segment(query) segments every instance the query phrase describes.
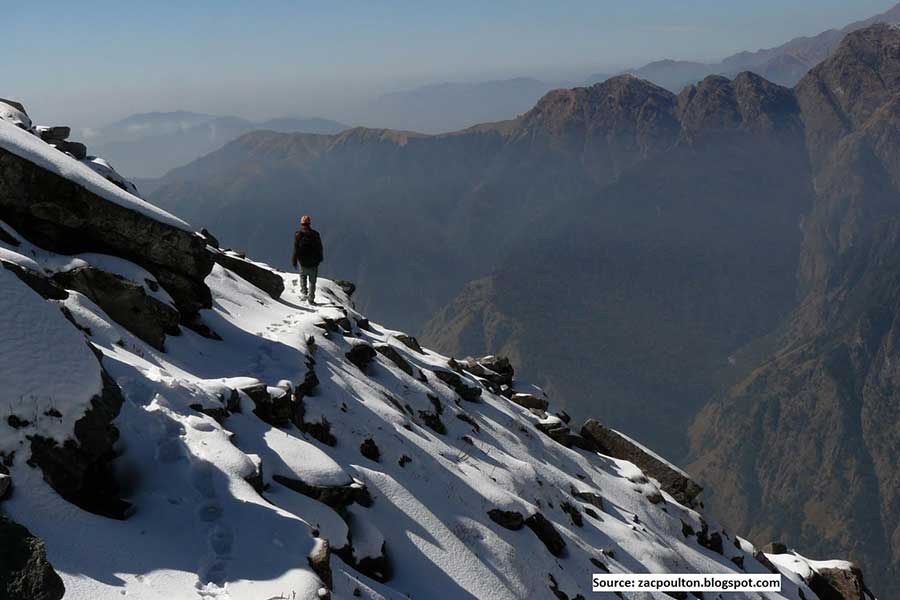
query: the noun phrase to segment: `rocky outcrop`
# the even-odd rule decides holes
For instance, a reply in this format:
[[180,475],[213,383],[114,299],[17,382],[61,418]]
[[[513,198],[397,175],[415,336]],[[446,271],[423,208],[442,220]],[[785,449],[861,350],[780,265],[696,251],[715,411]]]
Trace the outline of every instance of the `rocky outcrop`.
[[557,557],[563,557],[566,545],[564,540],[552,523],[540,513],[536,513],[525,519],[525,525],[534,532],[551,554]]
[[51,279],[43,274],[11,262],[0,260],[0,265],[13,273],[22,281],[45,299],[63,300],[68,297],[68,293]]
[[345,485],[335,486],[322,486],[305,482],[296,478],[274,474],[273,479],[285,487],[319,501],[339,511],[356,502],[365,503],[366,491],[365,486],[356,482],[352,482]]
[[812,591],[816,593],[820,600],[867,600],[874,597],[869,594],[864,581],[862,571],[855,565],[848,568],[819,568],[808,578],[807,583]]
[[620,433],[605,426],[590,418],[582,427],[581,434],[595,444],[600,452],[609,456],[634,463],[647,475],[659,481],[661,487],[679,502],[687,506],[692,506],[697,496],[703,489],[684,472],[663,460]]
[[202,238],[193,233],[148,217],[130,208],[105,200],[75,183],[5,150],[0,148],[0,217],[32,242],[51,251],[67,254],[97,252],[119,256],[140,265],[152,273],[172,297],[184,317],[195,314],[199,309],[211,307],[211,294],[203,281],[212,268],[213,261]]
[[414,376],[414,370],[411,364],[392,346],[388,344],[375,344],[374,347],[377,353],[383,356],[389,360],[409,376]]
[[65,589],[61,579],[47,559],[43,542],[32,534],[24,527],[0,514],[0,596],[5,600],[60,600],[65,595]]
[[247,395],[254,404],[254,414],[262,420],[276,427],[282,427],[290,424],[295,415],[294,397],[290,388],[271,388],[263,382],[239,388],[239,391]]
[[271,270],[256,264],[229,251],[212,251],[214,261],[267,293],[273,298],[278,299],[284,291],[284,282],[281,276]]
[[368,367],[376,355],[376,350],[368,342],[358,341],[352,345],[350,350],[345,354],[347,359],[358,368],[365,373]]
[[74,424],[74,439],[68,439],[61,445],[54,440],[38,436],[31,437],[31,456],[28,463],[41,469],[44,479],[61,496],[84,510],[115,519],[124,519],[130,505],[118,497],[118,487],[109,468],[109,463],[115,456],[113,446],[119,436],[118,430],[112,423],[118,414],[124,400],[120,388],[106,372],[102,370],[103,392],[91,400],[91,408]]
[[490,509],[487,514],[492,521],[507,529],[514,530],[519,530],[525,525],[525,520],[522,515],[522,514],[516,511],[509,511],[498,509]]
[[52,279],[62,287],[80,292],[89,298],[101,308],[114,320],[132,333],[158,350],[164,351],[165,335],[179,335],[180,314],[176,309],[148,294],[142,284],[131,281],[119,275],[91,266],[83,266],[55,274]]
[[438,369],[432,371],[436,377],[451,388],[464,400],[471,402],[478,402],[482,393],[482,389],[468,383],[455,372]]

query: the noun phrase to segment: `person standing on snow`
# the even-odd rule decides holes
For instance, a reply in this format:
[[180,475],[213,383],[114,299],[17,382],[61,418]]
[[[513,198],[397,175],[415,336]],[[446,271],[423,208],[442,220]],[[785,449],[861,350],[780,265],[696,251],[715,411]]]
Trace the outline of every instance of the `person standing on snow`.
[[316,283],[319,264],[323,261],[323,246],[319,233],[311,228],[311,219],[310,215],[304,215],[300,220],[300,229],[295,233],[293,249],[292,266],[296,269],[299,261],[300,270],[301,296],[303,300],[308,300],[310,304],[315,304]]

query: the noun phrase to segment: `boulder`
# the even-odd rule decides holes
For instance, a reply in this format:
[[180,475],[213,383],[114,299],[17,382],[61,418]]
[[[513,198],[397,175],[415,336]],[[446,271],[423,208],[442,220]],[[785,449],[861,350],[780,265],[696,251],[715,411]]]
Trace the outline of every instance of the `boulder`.
[[521,530],[525,522],[522,514],[516,511],[507,511],[495,508],[488,511],[488,515],[490,519],[499,525],[507,529],[514,530]]
[[71,133],[71,129],[67,126],[35,126],[35,131],[42,140],[46,142],[67,140]]
[[109,468],[109,462],[116,456],[113,447],[119,436],[118,430],[112,423],[118,414],[124,401],[121,390],[105,370],[101,370],[103,386],[100,394],[91,400],[91,407],[74,425],[74,439],[68,439],[61,445],[54,440],[37,436],[31,436],[31,456],[27,464],[40,468],[44,479],[58,494],[70,502],[89,512],[116,519],[124,519],[130,506],[118,497],[118,487]]
[[38,272],[8,261],[0,260],[0,265],[14,274],[24,283],[41,296],[46,299],[63,300],[67,298],[69,294],[64,289],[60,287],[48,277]]
[[16,101],[0,98],[0,119],[7,121],[20,128],[29,131],[33,128],[33,124],[26,111],[24,106],[20,103]]
[[433,371],[436,377],[451,388],[464,400],[471,402],[476,402],[480,399],[482,392],[481,387],[475,387],[467,383],[456,373],[452,371],[438,370]]
[[136,210],[107,200],[69,180],[5,150],[0,149],[0,210],[4,221],[32,242],[48,250],[65,254],[95,252],[113,255],[132,261],[150,271],[172,297],[184,318],[203,308],[212,307],[211,294],[203,281],[214,264],[203,237],[171,224],[156,220]]
[[416,338],[405,334],[399,334],[394,336],[394,340],[395,339],[409,348],[414,351],[420,354],[426,354],[422,348]]
[[377,353],[380,354],[392,362],[405,373],[410,376],[414,376],[414,371],[412,366],[394,347],[387,344],[375,344],[374,347]]
[[265,422],[277,427],[283,427],[290,423],[295,413],[291,391],[278,388],[269,388],[264,382],[251,385],[238,389],[247,395],[254,404],[254,414]]
[[346,280],[335,280],[334,283],[349,297],[351,297],[355,291],[356,286],[353,282]]
[[507,357],[489,355],[476,360],[479,365],[488,371],[483,377],[499,385],[504,385],[511,386],[513,381],[514,373],[514,369]]
[[771,542],[762,547],[761,550],[763,553],[777,555],[784,554],[788,554],[789,552],[788,548],[784,543],[775,541],[777,542]]
[[376,350],[367,342],[361,341],[357,341],[345,355],[348,360],[362,371],[365,372],[368,366],[376,355]]
[[809,578],[807,583],[820,600],[867,600],[867,589],[864,582],[862,572],[855,564],[848,569],[836,568],[819,568]]
[[59,600],[64,597],[65,589],[62,580],[47,560],[45,547],[42,541],[30,533],[26,528],[0,514],[0,598],[7,600]]
[[133,282],[115,274],[90,266],[83,266],[55,274],[52,279],[62,287],[77,291],[88,297],[101,308],[114,320],[132,333],[158,350],[163,351],[166,334],[173,335],[180,334],[179,324],[180,314],[175,308],[147,294],[143,285]]
[[78,160],[85,160],[87,157],[87,150],[85,144],[66,140],[52,140],[51,145],[60,151],[68,154]]
[[438,413],[421,410],[418,411],[419,416],[426,425],[435,432],[441,435],[445,435],[447,432],[446,428],[441,419]]
[[364,485],[356,482],[338,486],[319,486],[305,482],[299,479],[276,474],[272,476],[274,480],[285,487],[319,501],[337,510],[345,508],[359,499],[367,493]]
[[647,475],[659,481],[661,487],[680,503],[686,506],[692,506],[697,496],[703,489],[685,473],[617,431],[604,426],[594,419],[588,419],[581,429],[581,435],[597,446],[599,452],[618,459],[630,461],[637,466]]
[[572,489],[572,496],[581,502],[589,504],[597,508],[602,511],[605,511],[603,497],[599,494],[588,491],[579,491]]
[[509,400],[527,409],[542,411],[546,410],[549,405],[549,401],[545,398],[540,398],[531,394],[525,393],[514,393]]
[[360,453],[365,457],[375,462],[380,462],[380,450],[375,442],[372,438],[367,438],[360,444]]
[[215,262],[238,275],[253,285],[269,294],[273,298],[278,299],[284,291],[284,282],[281,276],[273,271],[228,252],[213,252],[212,255]]
[[541,513],[536,513],[525,519],[525,525],[529,527],[547,548],[550,553],[557,557],[562,557],[564,553],[566,544],[562,537],[550,521],[544,517]]

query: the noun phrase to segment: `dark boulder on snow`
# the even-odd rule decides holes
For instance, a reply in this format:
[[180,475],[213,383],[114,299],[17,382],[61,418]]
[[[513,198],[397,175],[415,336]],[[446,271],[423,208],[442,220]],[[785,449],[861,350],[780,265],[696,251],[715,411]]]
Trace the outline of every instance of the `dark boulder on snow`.
[[322,486],[308,483],[296,478],[274,474],[273,479],[280,484],[292,490],[319,501],[333,508],[340,510],[362,499],[361,504],[366,502],[367,491],[364,485],[357,482],[352,482],[345,485],[333,486]]
[[776,542],[771,542],[762,547],[761,550],[763,553],[776,555],[785,554],[789,553],[788,547],[784,543],[775,541]]
[[254,414],[265,422],[277,427],[287,426],[295,415],[295,410],[291,390],[279,389],[270,393],[270,388],[264,383],[259,383],[239,388],[239,391],[247,395],[254,404]]
[[541,398],[529,393],[515,393],[511,396],[510,401],[523,407],[528,409],[542,411],[546,410],[549,405],[549,401],[545,398]]
[[124,401],[120,388],[105,370],[101,370],[103,387],[101,393],[91,399],[91,407],[74,425],[74,439],[68,439],[61,445],[54,440],[35,435],[31,437],[31,456],[27,464],[41,468],[44,480],[61,496],[86,511],[116,519],[124,519],[130,505],[118,497],[118,487],[109,468],[110,461],[115,457],[114,446],[119,437],[119,431],[112,423],[117,416]]
[[66,140],[71,135],[71,129],[67,126],[37,126],[35,129],[35,133],[44,141],[50,143],[50,142]]
[[375,442],[372,438],[366,438],[360,445],[360,453],[365,457],[375,462],[380,462],[380,450]]
[[83,266],[55,274],[52,279],[62,287],[80,292],[89,298],[101,308],[114,320],[132,333],[158,350],[164,351],[165,335],[177,335],[181,332],[179,328],[180,314],[176,309],[148,294],[143,286],[118,275],[90,266]]
[[[485,378],[498,385],[512,386],[514,374],[514,369],[507,357],[489,355],[476,360],[476,364],[482,368],[483,374],[478,376]],[[467,365],[471,364],[467,360]]]
[[524,525],[525,521],[521,513],[514,511],[507,511],[499,509],[492,509],[487,512],[490,519],[499,525],[507,529],[514,530],[520,530]]
[[352,282],[347,280],[335,280],[334,282],[349,298],[353,295],[356,289],[356,285]]
[[68,297],[68,293],[62,288],[55,283],[48,277],[35,271],[11,262],[0,260],[0,265],[14,274],[23,282],[45,299],[63,300]]
[[375,344],[374,347],[377,353],[380,354],[389,360],[409,376],[414,376],[414,371],[412,365],[392,346],[388,344]]
[[284,282],[281,276],[271,270],[239,257],[235,254],[227,251],[217,251],[212,253],[214,261],[223,267],[235,273],[253,285],[269,294],[273,298],[278,299],[284,291]]
[[361,341],[357,341],[345,355],[348,360],[363,372],[365,372],[368,366],[376,356],[376,350],[369,343]]
[[863,579],[862,571],[855,564],[848,569],[836,568],[819,568],[807,579],[807,584],[820,600],[867,600],[867,589]]
[[541,513],[536,513],[525,519],[525,525],[529,527],[547,548],[550,553],[557,557],[563,556],[566,544],[562,537],[550,521],[544,517]]
[[630,461],[640,468],[645,474],[656,479],[664,490],[674,497],[681,504],[691,506],[702,488],[685,473],[673,465],[665,461],[630,439],[616,431],[604,426],[594,419],[590,419],[582,426],[581,435],[596,445],[599,452],[618,459]]
[[85,144],[78,142],[63,140],[51,140],[49,143],[58,150],[67,154],[78,160],[85,160],[87,157],[87,149]]
[[464,400],[471,402],[476,402],[480,399],[482,392],[482,388],[474,386],[464,381],[463,377],[452,371],[447,371],[438,369],[433,371],[436,377],[451,388]]
[[62,580],[47,560],[45,547],[42,541],[30,533],[26,528],[0,514],[0,598],[7,600],[59,600],[65,595],[65,589]]
[[52,251],[65,254],[96,252],[118,256],[136,263],[151,272],[172,297],[183,316],[191,315],[202,308],[209,308],[212,302],[210,292],[204,282],[214,263],[203,238],[169,223],[154,219],[128,206],[122,206],[99,196],[76,183],[5,150],[0,148],[0,213],[8,224],[37,245]]
[[394,340],[395,339],[409,348],[414,351],[420,354],[426,354],[416,338],[405,334],[399,334],[394,336]]

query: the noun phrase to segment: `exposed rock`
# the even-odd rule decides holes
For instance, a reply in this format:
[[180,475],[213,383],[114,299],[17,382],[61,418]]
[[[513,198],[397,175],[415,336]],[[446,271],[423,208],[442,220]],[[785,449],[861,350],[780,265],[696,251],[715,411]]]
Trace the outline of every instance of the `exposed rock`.
[[67,298],[69,294],[64,289],[60,287],[51,279],[42,274],[17,264],[8,261],[0,260],[0,265],[13,273],[22,281],[45,299],[63,300]]
[[87,150],[85,144],[77,142],[65,140],[52,140],[50,144],[62,152],[69,154],[74,158],[78,160],[85,160],[87,157]]
[[649,476],[655,478],[660,484],[662,488],[680,503],[690,507],[702,488],[691,479],[682,471],[658,458],[628,438],[616,431],[606,427],[591,418],[582,427],[581,434],[596,445],[601,453],[620,459],[632,462]]
[[124,400],[120,388],[106,372],[101,370],[103,385],[101,394],[91,399],[91,408],[74,424],[74,439],[68,439],[61,445],[54,440],[37,436],[31,437],[31,456],[27,463],[41,469],[45,481],[64,498],[83,509],[93,513],[117,519],[124,519],[130,504],[118,498],[118,488],[109,469],[109,463],[115,456],[113,446],[120,434],[112,422],[118,414]]
[[183,317],[211,306],[211,294],[203,281],[212,268],[213,262],[203,238],[193,233],[148,217],[133,209],[105,200],[75,183],[0,148],[0,209],[6,222],[32,242],[48,250],[65,254],[96,252],[114,255],[132,261],[150,271],[173,298]]
[[247,281],[276,299],[280,297],[284,290],[284,282],[281,276],[271,270],[258,265],[248,260],[238,257],[230,252],[212,252],[214,261]]
[[295,413],[290,390],[285,390],[278,388],[274,394],[270,392],[270,388],[265,383],[258,383],[238,389],[247,395],[255,405],[254,412],[260,419],[276,427],[281,427],[290,423]]
[[409,456],[405,455],[401,455],[400,459],[398,461],[399,466],[401,467],[405,467],[405,465],[413,461],[412,460]]
[[563,556],[565,549],[565,542],[559,533],[550,521],[545,518],[541,513],[536,513],[525,519],[525,525],[529,527],[547,548],[550,553],[557,557]]
[[[199,235],[204,238],[207,244],[213,247],[218,249],[220,246],[218,239],[210,232],[205,228],[201,228]],[[240,257],[239,253],[231,253],[236,257]]]
[[367,438],[360,444],[360,453],[365,457],[375,462],[380,462],[380,451],[375,441],[371,438]]
[[311,568],[321,580],[325,586],[327,590],[331,590],[333,585],[332,574],[330,563],[330,544],[328,540],[323,538],[317,538],[314,545],[313,549],[307,559]]
[[405,334],[399,334],[393,337],[412,350],[420,354],[426,354],[422,348],[416,338]]
[[477,359],[477,364],[484,370],[488,370],[482,375],[478,375],[498,385],[504,385],[511,386],[513,381],[514,374],[514,370],[508,358],[491,355]]
[[365,486],[359,483],[354,482],[339,486],[318,486],[306,483],[298,479],[275,474],[272,477],[275,481],[288,488],[319,501],[338,510],[345,508],[357,500],[365,491]]
[[863,579],[863,574],[857,566],[853,565],[850,569],[830,568],[819,568],[809,579],[807,583],[820,600],[867,600],[867,589]]
[[446,428],[437,412],[432,412],[420,410],[418,413],[423,422],[432,430],[441,435],[445,435],[447,432]]
[[580,512],[576,506],[568,502],[563,501],[560,505],[560,508],[567,513],[572,521],[572,523],[578,527],[583,527],[583,518]]
[[334,282],[348,297],[352,296],[356,289],[356,285],[352,282],[347,280],[335,280]]
[[33,124],[26,111],[24,106],[20,103],[16,101],[0,98],[0,118],[18,127],[27,131],[32,131]]
[[525,521],[521,513],[514,511],[506,511],[499,509],[492,509],[487,512],[490,519],[499,525],[507,529],[514,530],[519,530],[524,526]]
[[46,142],[67,140],[71,133],[71,129],[67,126],[35,126],[35,131],[42,140]]
[[587,491],[579,491],[572,489],[572,496],[582,502],[592,505],[602,511],[605,511],[603,497],[599,494]]
[[778,542],[770,542],[761,548],[761,551],[767,554],[773,554],[775,555],[786,554],[790,553],[787,547],[784,543]]
[[471,402],[476,402],[481,398],[482,389],[477,387],[472,386],[467,383],[456,373],[452,371],[438,370],[434,371],[436,377],[450,387],[464,400]]
[[374,347],[377,353],[380,354],[392,362],[409,376],[414,376],[414,371],[412,365],[393,347],[387,344],[375,344]]
[[468,424],[473,428],[475,432],[480,432],[480,427],[475,419],[467,413],[463,412],[456,413],[457,418]]
[[179,328],[180,314],[176,309],[147,294],[144,286],[126,279],[118,275],[90,266],[83,266],[55,274],[52,279],[63,287],[77,291],[88,297],[107,313],[111,318],[141,339],[160,351],[164,350],[165,334],[177,335],[181,332]]
[[514,393],[509,400],[525,408],[542,411],[546,410],[549,405],[549,401],[545,398],[540,398],[531,394],[525,393]]
[[362,341],[357,341],[345,355],[348,360],[362,371],[366,372],[367,367],[376,356],[376,351],[369,343]]
[[5,600],[59,600],[64,596],[65,590],[62,580],[47,560],[43,542],[32,534],[24,527],[0,514],[0,596]]

